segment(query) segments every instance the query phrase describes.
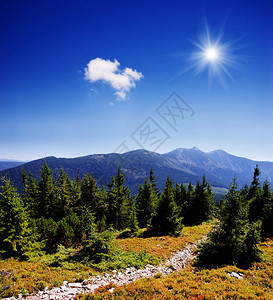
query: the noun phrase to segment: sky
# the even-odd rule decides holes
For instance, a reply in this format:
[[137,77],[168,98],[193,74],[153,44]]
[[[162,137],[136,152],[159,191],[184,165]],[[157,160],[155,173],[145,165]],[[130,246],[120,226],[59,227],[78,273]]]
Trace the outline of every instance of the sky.
[[179,148],[190,148],[196,146],[205,152],[222,149],[232,154],[256,160],[273,160],[273,2],[269,0],[237,1],[196,0],[188,1],[100,1],[94,0],[60,1],[32,1],[0,0],[0,159],[32,160],[47,156],[74,157],[100,153],[124,152],[141,148],[163,153]]

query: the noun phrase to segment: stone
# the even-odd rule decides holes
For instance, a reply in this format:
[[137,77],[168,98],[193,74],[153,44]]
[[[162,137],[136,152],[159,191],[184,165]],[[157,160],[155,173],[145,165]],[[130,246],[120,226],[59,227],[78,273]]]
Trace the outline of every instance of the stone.
[[230,272],[232,273],[227,273],[230,277],[234,277],[238,279],[243,279],[243,276],[240,275],[235,272]]
[[68,281],[63,281],[63,286],[68,286]]
[[[61,287],[50,290],[40,291],[35,295],[31,295],[24,298],[27,300],[39,300],[43,299],[54,300],[60,299],[69,300],[74,298],[78,293],[92,293],[101,286],[105,286],[112,283],[119,286],[133,282],[141,278],[147,277],[146,278],[155,276],[157,274],[164,276],[180,270],[186,265],[186,263],[194,258],[194,250],[196,247],[196,243],[188,245],[182,252],[180,250],[173,254],[173,257],[166,262],[156,266],[148,264],[144,268],[139,270],[133,267],[129,268],[126,268],[124,272],[113,270],[111,274],[106,273],[102,276],[98,275],[90,277],[82,282],[68,283],[68,281],[63,281],[63,285]],[[229,276],[238,278],[242,278],[243,274],[232,272]],[[113,293],[116,288],[110,288],[109,292]],[[4,300],[16,300],[16,298],[7,298]],[[237,275],[230,275],[234,273]]]
[[82,285],[88,285],[89,283],[89,282],[86,278],[84,281],[83,279]]
[[69,288],[81,288],[82,286],[82,284],[80,283],[68,283]]

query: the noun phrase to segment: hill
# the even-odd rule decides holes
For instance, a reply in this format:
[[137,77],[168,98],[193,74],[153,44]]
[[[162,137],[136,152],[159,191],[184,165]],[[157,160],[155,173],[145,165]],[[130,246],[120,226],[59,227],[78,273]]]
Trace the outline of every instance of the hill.
[[20,161],[6,160],[0,160],[0,171],[15,167],[21,165],[25,163]]
[[[258,164],[261,172],[260,181],[267,180],[272,183],[273,181],[273,162],[264,162],[254,161],[246,158],[234,156],[222,150],[217,150],[205,153],[196,147],[190,149],[180,148],[164,154],[161,154],[144,150],[138,150],[129,152],[122,154],[113,153],[107,154],[97,154],[74,158],[65,158],[47,157],[46,161],[54,173],[54,177],[58,175],[62,167],[68,173],[70,177],[75,179],[78,172],[81,177],[85,174],[90,174],[96,178],[99,185],[105,185],[117,171],[118,166],[121,166],[122,171],[126,177],[126,181],[133,193],[137,193],[139,184],[143,183],[145,177],[149,176],[150,169],[153,168],[160,190],[164,185],[168,174],[175,182],[182,183],[186,183],[191,182],[195,184],[196,180],[202,180],[202,176],[205,175],[207,179],[214,188],[214,192],[218,194],[223,194],[228,186],[232,178],[236,176],[237,180],[240,185],[249,184],[252,179],[254,167]],[[42,158],[0,172],[0,177],[8,175],[20,191],[22,189],[21,178],[22,168],[31,173],[38,179],[40,174],[40,170],[46,159]]]

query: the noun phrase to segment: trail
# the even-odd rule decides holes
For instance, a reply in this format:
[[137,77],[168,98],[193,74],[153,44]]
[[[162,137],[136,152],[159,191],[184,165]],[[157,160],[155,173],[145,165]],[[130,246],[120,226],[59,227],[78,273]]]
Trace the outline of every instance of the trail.
[[[184,268],[195,256],[194,251],[201,240],[194,243],[186,245],[185,249],[178,251],[167,261],[157,266],[147,265],[142,269],[131,268],[127,268],[122,272],[118,272],[114,270],[110,273],[94,276],[87,279],[82,282],[70,283],[64,281],[62,286],[49,290],[47,289],[40,291],[35,295],[30,295],[23,298],[27,300],[39,300],[44,299],[48,300],[63,299],[67,300],[72,299],[78,294],[93,293],[100,287],[112,284],[119,286],[128,284],[142,278],[153,277],[157,274],[161,274],[164,276],[168,275],[174,272],[177,272]],[[10,300],[23,299],[19,295],[18,298],[13,297],[5,299]],[[110,288],[109,291],[113,292],[115,288]]]

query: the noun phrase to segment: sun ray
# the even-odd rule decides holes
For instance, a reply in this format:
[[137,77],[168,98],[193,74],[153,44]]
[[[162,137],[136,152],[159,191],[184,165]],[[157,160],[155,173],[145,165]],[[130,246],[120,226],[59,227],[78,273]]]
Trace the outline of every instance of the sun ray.
[[188,67],[185,72],[192,71],[196,77],[199,77],[207,71],[209,83],[211,83],[213,79],[217,79],[224,87],[227,87],[227,80],[233,80],[231,72],[232,69],[238,69],[241,67],[241,63],[238,61],[238,57],[234,55],[233,46],[234,42],[230,41],[223,41],[223,29],[217,35],[213,34],[210,30],[207,22],[205,22],[205,26],[203,34],[199,35],[196,40],[190,40],[191,44],[196,47],[196,51],[191,54],[189,58],[190,65]]

